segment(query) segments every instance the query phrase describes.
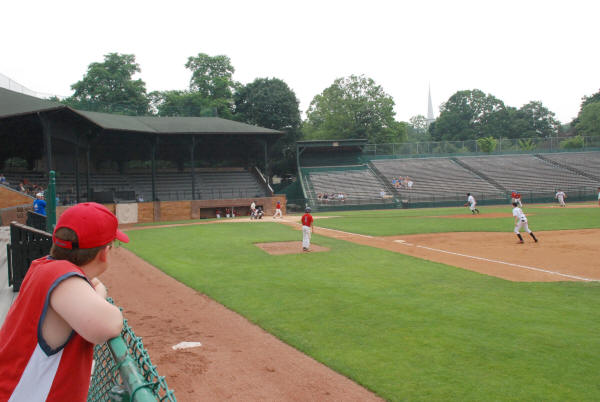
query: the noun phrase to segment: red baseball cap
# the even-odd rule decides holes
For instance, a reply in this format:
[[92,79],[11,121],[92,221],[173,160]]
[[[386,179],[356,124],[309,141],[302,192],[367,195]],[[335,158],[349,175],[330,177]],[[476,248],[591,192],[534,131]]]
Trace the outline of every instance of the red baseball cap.
[[[126,243],[130,241],[127,235],[118,230],[118,221],[115,215],[103,205],[92,202],[86,203],[81,203],[67,209],[59,218],[53,234],[53,243],[59,247],[69,249],[79,248],[80,249],[88,249],[103,246],[111,242],[116,239]],[[56,231],[61,228],[68,228],[74,231],[77,235],[78,243],[74,243],[60,239],[56,237]]]

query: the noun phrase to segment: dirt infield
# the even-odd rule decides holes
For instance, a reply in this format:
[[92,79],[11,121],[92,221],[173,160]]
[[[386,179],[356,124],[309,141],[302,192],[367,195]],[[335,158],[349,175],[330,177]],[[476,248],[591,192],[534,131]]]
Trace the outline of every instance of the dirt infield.
[[[255,243],[255,245],[268,253],[272,255],[297,254],[302,252],[302,242],[282,242],[260,243]],[[316,245],[312,244],[310,248],[310,252],[322,252],[329,251],[329,248]]]
[[[123,248],[118,248],[108,271],[101,278],[109,289],[109,293],[124,310],[125,314],[137,335],[141,337],[160,373],[165,376],[179,401],[275,401],[376,401],[378,397],[362,387],[282,342],[227,308],[175,280]],[[514,281],[547,281],[600,280],[600,263],[597,257],[597,247],[600,230],[575,230],[537,233],[540,242],[536,243],[524,233],[526,244],[517,244],[513,233],[452,233],[383,237],[374,237],[318,227],[318,217],[314,233],[447,264]],[[298,252],[300,242],[265,244],[273,252]],[[200,347],[173,351],[172,346],[184,341],[203,343]],[[299,230],[298,217],[285,217],[281,222]]]

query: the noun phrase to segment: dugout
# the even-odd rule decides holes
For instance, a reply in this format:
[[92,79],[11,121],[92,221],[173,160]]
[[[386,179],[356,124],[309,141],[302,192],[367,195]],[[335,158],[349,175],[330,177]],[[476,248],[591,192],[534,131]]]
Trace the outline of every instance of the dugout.
[[[224,172],[242,168],[263,184],[265,198],[273,195],[269,182],[269,147],[285,133],[279,131],[215,117],[177,117],[127,116],[77,110],[56,102],[37,98],[0,88],[0,163],[13,159],[26,160],[26,166],[10,168],[25,176],[37,175],[47,181],[47,171],[57,171],[57,184],[69,177],[73,182],[73,203],[88,200],[109,201],[110,195],[93,188],[96,177],[102,175],[117,177],[130,173],[145,175],[151,183],[151,195],[145,202],[160,201],[157,174],[164,172],[176,178],[176,185],[186,190],[178,200],[200,200],[197,176],[203,171],[217,168]],[[134,192],[121,191],[116,201],[133,201]],[[235,202],[231,201],[226,205],[235,206]]]

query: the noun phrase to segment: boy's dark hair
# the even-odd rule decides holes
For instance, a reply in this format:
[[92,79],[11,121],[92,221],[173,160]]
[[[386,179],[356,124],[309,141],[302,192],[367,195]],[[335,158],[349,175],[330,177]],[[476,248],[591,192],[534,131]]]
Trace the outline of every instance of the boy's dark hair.
[[518,206],[518,203],[516,202],[512,202],[512,204],[514,207]]
[[[90,262],[95,258],[99,251],[103,249],[106,245],[98,247],[86,249],[78,249],[80,248],[68,249],[59,247],[53,244],[49,255],[56,260],[66,260],[78,266],[82,266]],[[73,230],[63,227],[56,230],[55,236],[61,240],[69,241],[77,244],[78,240],[77,234]]]

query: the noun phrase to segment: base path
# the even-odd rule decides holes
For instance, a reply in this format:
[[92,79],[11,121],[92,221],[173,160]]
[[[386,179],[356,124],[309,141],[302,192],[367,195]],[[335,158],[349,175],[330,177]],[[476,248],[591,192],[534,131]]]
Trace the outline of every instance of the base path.
[[[512,232],[463,232],[379,237],[350,233],[338,230],[315,227],[314,233],[355,243],[384,249],[482,273],[513,281],[600,281],[600,261],[597,257],[598,240],[600,236],[600,229],[534,232],[540,241],[536,244],[528,234],[522,233],[526,244],[518,244],[516,235]],[[299,228],[298,218],[288,217],[284,223]]]
[[[177,401],[382,401],[376,395],[274,337],[236,313],[170,277],[124,248],[116,248],[109,269],[100,278],[109,290],[109,294],[123,310],[136,335],[143,338],[143,343],[160,375],[165,377],[170,388],[174,390]],[[173,351],[172,347],[182,342],[200,342],[203,346]]]

